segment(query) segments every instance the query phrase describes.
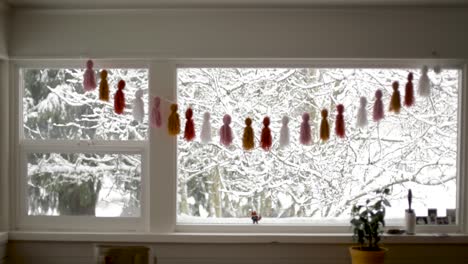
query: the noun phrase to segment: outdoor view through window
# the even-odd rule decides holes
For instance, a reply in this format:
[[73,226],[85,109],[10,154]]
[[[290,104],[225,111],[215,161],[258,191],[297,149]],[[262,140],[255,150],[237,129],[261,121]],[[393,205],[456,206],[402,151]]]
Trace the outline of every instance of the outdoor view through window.
[[[429,71],[431,82],[431,98],[424,98],[417,95],[420,69],[260,68],[178,68],[177,73],[177,97],[181,118],[189,105],[193,109],[197,135],[195,142],[188,142],[179,137],[178,146],[177,222],[197,224],[250,224],[250,210],[256,210],[262,217],[260,224],[287,224],[348,225],[352,204],[364,201],[376,188],[389,187],[392,192],[389,198],[392,207],[388,208],[387,220],[401,221],[407,208],[406,192],[411,187],[414,197],[413,205],[417,215],[426,216],[428,208],[437,208],[439,216],[445,216],[446,209],[456,209],[458,101],[460,78],[460,70],[444,70],[439,74]],[[387,111],[392,92],[392,81],[399,81],[402,100],[409,71],[414,73],[415,105],[409,108],[403,107],[399,115]],[[230,148],[220,145],[219,132],[225,114],[231,114],[234,140]],[[270,116],[273,141],[272,149],[267,152],[258,147],[264,116]],[[301,145],[298,141],[303,112],[309,113],[314,142],[309,146]],[[246,117],[252,117],[256,148],[250,151],[243,151],[242,136]],[[382,89],[386,117],[379,123],[371,121],[376,89]],[[342,103],[345,108],[346,137],[342,139],[335,136],[336,105]],[[289,116],[291,144],[283,150],[277,147],[283,115]],[[202,144],[199,139],[204,112],[210,112],[213,140],[210,144]],[[323,107],[328,109],[331,132],[331,139],[323,144],[318,135]],[[367,97],[368,128],[357,128],[356,121],[361,96]]]
[[[41,143],[41,151],[26,153],[27,173],[26,177],[27,209],[29,215],[84,215],[104,217],[140,217],[141,177],[141,155],[137,153],[125,153],[118,149],[113,153],[99,151],[99,143],[106,141],[128,141],[147,140],[148,129],[147,114],[141,124],[133,120],[131,103],[135,97],[135,93],[139,88],[144,91],[143,102],[148,102],[148,69],[108,69],[108,78],[111,101],[107,102],[99,101],[98,90],[85,93],[82,86],[84,69],[22,69],[21,73],[23,86],[23,129],[24,139],[23,146],[34,143]],[[117,82],[122,79],[126,81],[125,92],[127,106],[123,115],[115,114],[113,108],[113,96],[116,90]],[[51,141],[55,147],[68,143],[76,144],[81,141],[87,144],[95,144],[97,148],[88,148],[86,153],[70,153],[68,145],[62,145],[59,152],[48,149]]]

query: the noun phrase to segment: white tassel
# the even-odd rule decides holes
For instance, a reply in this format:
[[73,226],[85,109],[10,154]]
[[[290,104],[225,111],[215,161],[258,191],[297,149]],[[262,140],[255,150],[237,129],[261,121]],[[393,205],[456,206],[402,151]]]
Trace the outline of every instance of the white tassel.
[[360,106],[358,111],[357,120],[357,127],[363,128],[367,126],[368,125],[367,110],[366,111],[367,100],[364,96],[360,98]]
[[144,103],[142,99],[143,94],[143,90],[142,89],[138,89],[135,93],[135,98],[133,102],[133,114],[134,120],[135,120],[141,123],[143,121],[144,115]]
[[287,116],[283,116],[282,121],[282,126],[280,132],[279,147],[282,148],[283,148],[289,145],[290,142],[289,127],[288,128],[289,119]]
[[211,142],[212,138],[211,133],[210,114],[209,112],[205,112],[204,114],[204,118],[201,130],[200,138],[202,143],[206,144],[210,142]]
[[422,69],[421,76],[419,80],[419,86],[418,91],[419,95],[425,97],[429,97],[430,95],[430,89],[431,83],[429,78],[427,74],[428,72],[428,67],[426,66],[425,65]]

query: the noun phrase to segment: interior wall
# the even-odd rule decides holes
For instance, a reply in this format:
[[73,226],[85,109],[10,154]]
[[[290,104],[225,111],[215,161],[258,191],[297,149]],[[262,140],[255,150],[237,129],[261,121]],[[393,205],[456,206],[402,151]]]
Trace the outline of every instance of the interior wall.
[[434,50],[443,58],[468,59],[468,36],[465,32],[468,24],[468,8],[456,8],[442,9],[438,8],[372,9],[306,9],[302,10],[258,9],[235,9],[139,10],[135,11],[121,10],[16,10],[13,14],[9,56],[15,58],[219,58],[431,58]]
[[[147,11],[101,10],[94,11],[48,10],[43,11],[17,10],[13,13],[9,42],[9,55],[11,59],[49,58],[152,58],[156,59],[175,58],[306,58],[340,59],[344,58],[383,59],[433,58],[432,52],[436,51],[441,58],[468,59],[468,36],[465,32],[468,24],[468,8],[452,9],[403,9],[385,10],[365,9],[341,10],[337,9],[319,10],[198,10],[151,10]],[[317,244],[150,244],[158,263],[256,263],[350,263],[346,245],[340,244],[325,245]],[[9,257],[12,263],[94,263],[94,242],[69,243],[64,242],[9,241]],[[395,245],[390,246],[387,263],[468,263],[468,252],[465,245]],[[2,38],[0,33],[0,57],[2,53]]]

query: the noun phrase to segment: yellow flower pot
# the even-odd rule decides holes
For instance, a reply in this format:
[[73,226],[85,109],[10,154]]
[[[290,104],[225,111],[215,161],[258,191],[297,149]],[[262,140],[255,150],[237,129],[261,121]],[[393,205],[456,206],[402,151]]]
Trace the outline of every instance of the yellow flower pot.
[[385,248],[380,248],[380,250],[378,251],[361,250],[360,247],[355,246],[349,248],[350,253],[352,261],[352,264],[383,264],[384,262],[385,253],[389,250]]

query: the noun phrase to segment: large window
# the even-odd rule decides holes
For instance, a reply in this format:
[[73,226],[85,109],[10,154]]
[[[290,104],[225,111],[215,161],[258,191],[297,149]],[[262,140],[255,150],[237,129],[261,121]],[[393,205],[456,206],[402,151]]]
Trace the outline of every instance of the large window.
[[[387,217],[392,223],[401,223],[407,205],[406,192],[411,188],[414,195],[414,206],[417,215],[426,216],[429,208],[437,208],[439,216],[445,216],[446,210],[457,208],[457,167],[459,94],[461,74],[459,70],[444,70],[439,74],[429,71],[432,93],[430,99],[417,96],[420,69],[390,69],[298,68],[178,68],[177,73],[177,98],[182,117],[188,106],[192,106],[198,135],[202,124],[204,111],[211,114],[213,141],[203,145],[198,138],[192,143],[179,138],[177,145],[177,222],[184,224],[250,224],[250,211],[254,210],[261,214],[263,224],[277,224],[348,225],[350,208],[354,203],[365,201],[369,194],[377,188],[389,187],[392,191]],[[410,108],[403,107],[400,114],[388,113],[388,107],[392,92],[392,81],[399,81],[401,94],[403,99],[407,77],[410,72],[414,73],[415,105]],[[309,113],[314,143],[307,147],[298,143],[301,115],[305,112]],[[267,153],[258,146],[264,116],[270,116],[274,147]],[[234,143],[229,148],[219,144],[219,131],[225,114],[231,114]],[[257,149],[244,152],[241,140],[247,116],[252,118]],[[335,137],[334,128],[336,113],[335,106],[340,103],[345,106],[346,138]],[[379,123],[372,122],[372,109],[377,88],[382,90],[386,117]],[[324,144],[318,137],[322,108],[328,109],[332,137]],[[282,150],[278,146],[282,115],[288,115],[291,138],[291,144]],[[361,96],[367,96],[368,127],[363,129],[356,127],[356,118]]]
[[[20,123],[20,165],[22,173],[19,183],[20,189],[18,200],[20,209],[19,216],[22,225],[27,227],[40,225],[42,218],[47,217],[59,228],[73,222],[70,217],[80,218],[81,222],[76,228],[81,229],[86,228],[88,223],[95,224],[97,219],[124,219],[141,221],[143,217],[143,177],[146,171],[144,162],[147,155],[148,125],[147,111],[148,93],[148,70],[144,68],[107,68],[110,97],[110,102],[99,101],[98,88],[91,92],[85,92],[82,85],[84,69],[74,68],[44,68],[19,68],[20,91],[22,95],[22,119]],[[125,80],[126,84],[124,89],[126,106],[123,114],[119,115],[114,112],[113,98],[119,80]],[[146,114],[142,122],[135,121],[132,112],[135,94],[138,89],[142,90]],[[100,81],[98,69],[96,70],[98,86]],[[142,228],[134,225],[131,229]]]

